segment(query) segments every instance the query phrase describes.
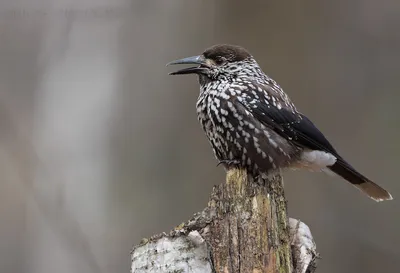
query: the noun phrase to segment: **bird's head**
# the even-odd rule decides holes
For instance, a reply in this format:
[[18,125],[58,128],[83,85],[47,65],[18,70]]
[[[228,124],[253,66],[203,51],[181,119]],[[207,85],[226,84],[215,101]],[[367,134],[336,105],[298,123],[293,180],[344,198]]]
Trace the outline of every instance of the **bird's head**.
[[199,75],[200,81],[210,81],[217,80],[222,77],[227,78],[234,78],[241,73],[248,71],[249,66],[258,66],[249,52],[245,49],[239,46],[233,45],[222,44],[218,45],[215,45],[207,49],[200,55],[185,58],[173,61],[166,65],[187,64],[193,64],[197,66],[186,68],[170,73],[170,75],[196,74]]

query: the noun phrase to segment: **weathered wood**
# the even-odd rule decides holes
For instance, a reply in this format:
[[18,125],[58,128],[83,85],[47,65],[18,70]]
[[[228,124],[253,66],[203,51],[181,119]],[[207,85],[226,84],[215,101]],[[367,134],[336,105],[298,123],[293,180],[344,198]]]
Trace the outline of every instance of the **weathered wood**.
[[[228,170],[226,182],[214,187],[208,205],[202,212],[195,214],[191,220],[177,227],[168,234],[164,233],[145,240],[132,250],[132,272],[221,272],[225,273],[248,272],[271,272],[288,273],[293,272],[292,250],[296,268],[295,272],[313,272],[308,270],[310,261],[314,261],[316,255],[314,242],[307,226],[291,218],[291,226],[288,221],[282,179],[279,175],[267,180],[259,178],[255,181],[243,170]],[[306,238],[306,245],[302,244],[302,238]],[[291,237],[289,230],[293,233]]]

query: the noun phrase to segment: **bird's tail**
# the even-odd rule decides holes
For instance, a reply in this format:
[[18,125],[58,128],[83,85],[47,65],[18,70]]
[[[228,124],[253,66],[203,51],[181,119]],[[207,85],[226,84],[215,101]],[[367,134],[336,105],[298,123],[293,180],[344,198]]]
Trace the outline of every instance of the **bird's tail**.
[[387,200],[391,200],[393,199],[390,193],[364,176],[358,172],[348,163],[341,158],[338,158],[337,162],[333,165],[329,167],[329,169],[349,182],[371,198],[377,202]]

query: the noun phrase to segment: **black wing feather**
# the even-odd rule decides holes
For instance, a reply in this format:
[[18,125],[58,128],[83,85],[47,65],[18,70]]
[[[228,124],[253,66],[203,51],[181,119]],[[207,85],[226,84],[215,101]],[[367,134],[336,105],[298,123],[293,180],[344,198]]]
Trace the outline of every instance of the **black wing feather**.
[[[336,163],[329,167],[332,171],[339,175],[354,185],[372,198],[377,201],[392,199],[391,195],[385,190],[354,169],[351,165],[342,158],[326,138],[310,120],[305,116],[297,111],[288,99],[281,96],[281,90],[275,90],[270,86],[252,83],[259,91],[258,96],[264,98],[264,100],[254,100],[254,97],[248,96],[246,100],[241,102],[244,107],[249,111],[262,123],[270,128],[283,137],[302,147],[314,150],[318,150],[328,152],[334,155],[337,159]],[[269,100],[273,96],[275,96],[275,104]],[[275,106],[278,102],[280,107]],[[255,90],[250,87],[251,91]]]
[[290,109],[283,107],[279,109],[271,103],[268,104],[260,102],[253,107],[249,104],[245,102],[241,102],[259,121],[273,130],[286,139],[290,140],[299,146],[314,150],[319,150],[331,153],[338,158],[340,158],[337,152],[323,134],[318,129],[307,117],[300,113],[294,112]]

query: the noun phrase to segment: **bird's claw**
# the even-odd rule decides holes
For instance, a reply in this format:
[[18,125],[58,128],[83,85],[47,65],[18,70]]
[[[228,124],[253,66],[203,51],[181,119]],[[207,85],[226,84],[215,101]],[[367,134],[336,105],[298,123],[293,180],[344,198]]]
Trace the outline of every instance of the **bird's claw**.
[[224,164],[228,166],[237,165],[241,164],[240,163],[240,161],[238,160],[220,160],[218,164],[217,163],[217,167],[222,164]]

